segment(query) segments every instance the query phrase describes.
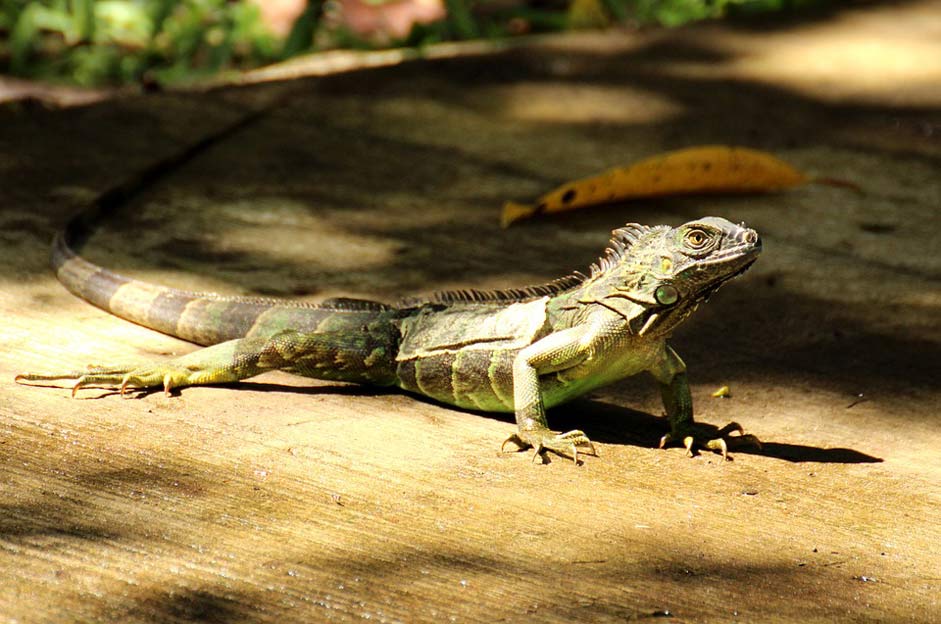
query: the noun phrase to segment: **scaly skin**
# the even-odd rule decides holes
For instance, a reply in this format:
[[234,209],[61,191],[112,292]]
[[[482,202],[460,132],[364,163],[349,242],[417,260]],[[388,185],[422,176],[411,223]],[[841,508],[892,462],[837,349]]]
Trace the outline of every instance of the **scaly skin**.
[[274,369],[314,378],[398,387],[460,408],[515,413],[518,431],[505,442],[536,449],[539,458],[546,449],[578,459],[578,447],[595,448],[581,430],[557,434],[549,429],[545,410],[619,379],[646,371],[658,381],[671,430],[661,442],[681,441],[691,455],[695,443],[726,454],[729,440],[758,444],[756,438],[744,435],[736,423],[719,430],[695,423],[684,363],[665,342],[671,331],[719,286],[749,267],[762,248],[756,232],[711,216],[676,228],[629,225],[614,231],[610,246],[587,275],[577,273],[545,285],[511,290],[442,292],[425,299],[406,300],[395,306],[361,300],[337,299],[314,305],[278,300],[190,293],[131,280],[85,261],[72,250],[73,240],[83,238],[85,221],[77,220],[54,242],[53,262],[60,280],[74,294],[122,318],[207,347],[182,357],[121,368],[107,367],[57,374],[23,373],[17,381],[74,379],[73,394],[85,386],[108,386],[120,389],[162,387],[167,394],[175,387],[239,381]]

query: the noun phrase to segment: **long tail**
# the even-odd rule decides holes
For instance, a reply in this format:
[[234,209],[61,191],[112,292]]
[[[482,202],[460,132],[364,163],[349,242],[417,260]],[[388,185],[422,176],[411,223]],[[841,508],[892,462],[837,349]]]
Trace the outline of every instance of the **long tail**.
[[251,335],[268,335],[288,327],[303,332],[340,330],[361,325],[390,308],[381,303],[344,299],[332,300],[319,305],[286,300],[189,292],[139,281],[118,274],[89,262],[76,252],[88,237],[97,222],[128,202],[133,197],[181,165],[192,159],[212,145],[261,118],[271,107],[269,105],[212,134],[185,150],[151,166],[136,176],[102,194],[88,207],[71,220],[53,241],[52,264],[59,280],[73,294],[116,316],[163,333],[202,345],[209,345]]

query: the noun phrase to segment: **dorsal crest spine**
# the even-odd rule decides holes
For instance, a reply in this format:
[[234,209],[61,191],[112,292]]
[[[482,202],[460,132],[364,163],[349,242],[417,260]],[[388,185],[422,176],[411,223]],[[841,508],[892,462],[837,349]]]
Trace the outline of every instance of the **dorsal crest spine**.
[[439,291],[424,297],[415,297],[404,299],[398,303],[398,307],[405,308],[415,307],[425,304],[495,303],[513,303],[526,301],[545,296],[554,296],[579,286],[589,277],[577,271],[571,274],[544,284],[516,288],[485,290],[469,289]]
[[627,256],[638,242],[653,232],[661,232],[670,228],[666,226],[649,227],[634,223],[630,223],[612,231],[612,237],[607,248],[604,253],[590,268],[590,276],[594,278],[608,270]]
[[650,227],[632,223],[612,231],[612,237],[603,256],[591,265],[589,275],[576,271],[571,274],[544,284],[515,288],[487,290],[467,289],[439,291],[424,297],[409,297],[398,302],[397,307],[405,308],[416,307],[424,304],[499,303],[513,303],[526,301],[545,296],[555,296],[578,287],[612,267],[629,254],[633,246],[640,240],[652,232],[667,230],[667,226]]

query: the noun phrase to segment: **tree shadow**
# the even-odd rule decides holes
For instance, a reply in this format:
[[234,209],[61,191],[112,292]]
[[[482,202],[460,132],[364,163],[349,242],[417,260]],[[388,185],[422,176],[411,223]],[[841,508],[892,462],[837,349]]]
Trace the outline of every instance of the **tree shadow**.
[[202,480],[195,479],[190,471],[180,471],[165,465],[158,466],[140,463],[115,469],[102,470],[100,465],[85,465],[74,471],[63,468],[51,458],[57,477],[42,491],[29,493],[32,500],[24,502],[0,502],[0,541],[29,544],[39,538],[50,538],[44,548],[65,547],[78,541],[99,543],[119,541],[133,537],[134,531],[114,519],[119,513],[110,508],[89,513],[89,501],[72,493],[73,485],[86,490],[118,492],[121,497],[146,492],[152,494],[160,492],[190,498],[206,495],[206,484],[214,479],[203,473]]
[[[295,577],[279,581],[277,592],[248,583],[203,581],[181,590],[142,589],[128,592],[113,609],[129,620],[149,622],[178,621],[314,621],[354,618],[396,621],[426,621],[421,615],[429,611],[438,616],[460,613],[472,621],[518,621],[540,619],[539,612],[552,613],[550,621],[685,621],[714,614],[721,620],[734,608],[737,616],[756,621],[771,613],[780,618],[828,621],[859,612],[858,587],[845,581],[846,572],[824,564],[796,565],[793,560],[773,560],[762,563],[735,561],[700,552],[685,556],[676,553],[677,545],[691,541],[682,536],[634,536],[632,547],[608,548],[602,557],[574,561],[556,558],[551,565],[515,554],[512,548],[501,556],[485,548],[472,551],[460,545],[415,538],[408,545],[364,537],[368,552],[355,555],[335,546],[296,553],[293,559],[276,561],[299,572]],[[477,592],[491,590],[511,598],[498,601],[479,600]],[[524,517],[511,517],[500,524],[513,526],[525,523]],[[572,571],[581,579],[590,579],[590,588],[571,580]],[[722,593],[721,607],[715,603],[715,593]],[[418,568],[427,578],[415,582]],[[282,602],[271,599],[284,594]],[[303,600],[286,599],[301,595]],[[431,594],[438,600],[428,603]]]

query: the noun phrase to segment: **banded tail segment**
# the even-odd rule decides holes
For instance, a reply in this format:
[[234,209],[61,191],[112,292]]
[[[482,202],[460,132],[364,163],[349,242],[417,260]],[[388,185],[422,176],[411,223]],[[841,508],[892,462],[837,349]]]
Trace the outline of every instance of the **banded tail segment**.
[[375,319],[390,308],[380,303],[362,301],[336,300],[319,305],[296,301],[190,292],[161,286],[125,277],[90,262],[76,253],[69,243],[75,233],[73,223],[57,236],[53,244],[52,263],[60,282],[72,293],[90,303],[118,317],[172,336],[205,346],[248,336],[269,336],[288,328],[304,333],[318,331],[336,331],[360,326]]
[[71,220],[53,242],[52,263],[58,278],[70,292],[114,315],[157,331],[205,346],[247,336],[270,336],[287,328],[301,332],[342,330],[351,327],[359,327],[378,317],[387,307],[377,303],[318,305],[282,300],[189,292],[142,282],[117,274],[87,261],[77,253],[98,222],[111,215],[144,190],[223,140],[264,118],[270,111],[281,107],[281,98],[247,113],[178,152],[155,162],[122,183],[105,191],[83,211]]

